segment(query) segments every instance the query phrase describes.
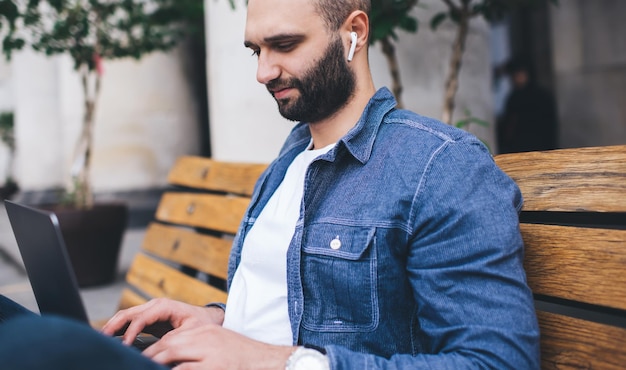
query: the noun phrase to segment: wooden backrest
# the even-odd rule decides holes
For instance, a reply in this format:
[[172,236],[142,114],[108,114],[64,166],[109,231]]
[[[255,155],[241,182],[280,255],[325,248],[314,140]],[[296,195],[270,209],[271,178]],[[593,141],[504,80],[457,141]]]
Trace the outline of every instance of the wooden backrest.
[[626,369],[626,146],[609,146],[499,155],[495,157],[496,162],[521,188],[525,201],[520,218],[522,235],[525,243],[525,265],[529,284],[534,293],[541,333],[542,369]]
[[167,297],[197,305],[213,302],[226,302],[225,281],[227,277],[227,264],[232,241],[249,201],[256,181],[267,165],[261,164],[252,164],[221,162],[202,157],[184,156],[177,161],[169,173],[168,182],[173,186],[161,198],[154,220],[148,227],[140,251],[134,259],[126,276],[127,288],[123,290],[119,305],[120,309],[143,303],[152,298]]

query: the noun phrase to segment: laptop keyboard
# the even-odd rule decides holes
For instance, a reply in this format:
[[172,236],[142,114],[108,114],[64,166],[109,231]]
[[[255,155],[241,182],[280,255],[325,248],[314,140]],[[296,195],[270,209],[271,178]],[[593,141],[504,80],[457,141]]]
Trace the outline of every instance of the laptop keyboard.
[[[131,345],[131,347],[136,349],[140,351],[142,351],[160,339],[156,337],[151,335],[143,334],[141,334],[136,337],[134,341]],[[120,342],[124,339],[123,338],[122,336],[117,336],[114,338],[117,338]]]

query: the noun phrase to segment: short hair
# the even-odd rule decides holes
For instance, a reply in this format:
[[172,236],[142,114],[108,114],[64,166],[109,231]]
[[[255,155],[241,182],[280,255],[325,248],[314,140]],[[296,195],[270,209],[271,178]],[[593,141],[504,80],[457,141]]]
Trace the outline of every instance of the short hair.
[[526,72],[531,80],[534,80],[535,74],[535,69],[531,59],[528,55],[520,54],[521,55],[516,55],[508,60],[505,65],[505,72],[511,75],[520,72]]
[[369,15],[371,8],[371,0],[313,0],[315,3],[315,7],[317,11],[324,20],[330,30],[334,31],[340,28],[351,13],[356,10],[360,10]]

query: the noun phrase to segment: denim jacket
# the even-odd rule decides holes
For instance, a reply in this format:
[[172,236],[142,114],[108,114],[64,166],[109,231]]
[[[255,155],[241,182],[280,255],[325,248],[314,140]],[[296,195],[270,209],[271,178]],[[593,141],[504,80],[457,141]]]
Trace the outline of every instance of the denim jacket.
[[[287,253],[288,306],[294,344],[308,344],[325,348],[333,369],[539,369],[539,332],[531,294],[522,264],[523,246],[518,225],[518,212],[522,204],[521,194],[514,182],[495,165],[489,152],[481,142],[467,132],[408,111],[394,109],[396,103],[390,91],[383,87],[373,96],[356,125],[330,151],[313,162],[307,172],[299,219]],[[233,244],[229,266],[229,284],[239,262],[244,238],[284,175],[293,158],[309,144],[311,137],[307,124],[300,123],[293,129],[279,155],[258,181],[252,199]]]

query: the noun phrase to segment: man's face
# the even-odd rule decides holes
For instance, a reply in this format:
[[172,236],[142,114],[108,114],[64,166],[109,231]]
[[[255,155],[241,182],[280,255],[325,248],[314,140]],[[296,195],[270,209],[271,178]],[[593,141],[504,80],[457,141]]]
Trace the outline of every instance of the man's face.
[[277,102],[281,114],[288,119],[314,123],[331,116],[346,104],[354,92],[355,80],[354,74],[348,66],[342,41],[336,33],[331,34],[323,21],[314,8],[311,0],[249,0],[245,37],[245,43],[258,57],[257,80],[265,85]]
[[512,75],[512,80],[515,87],[520,88],[524,87],[528,82],[528,74],[527,72],[523,70],[518,70],[520,71],[515,71]]
[[[355,78],[354,74],[347,65],[341,40],[338,36],[328,47],[322,57],[300,77],[278,78],[270,81],[266,86],[268,90],[276,100],[282,116],[292,121],[317,122],[331,116],[346,104],[354,92],[355,84]],[[287,88],[295,88],[300,94],[288,95],[281,98],[277,97],[275,91],[281,91]]]

